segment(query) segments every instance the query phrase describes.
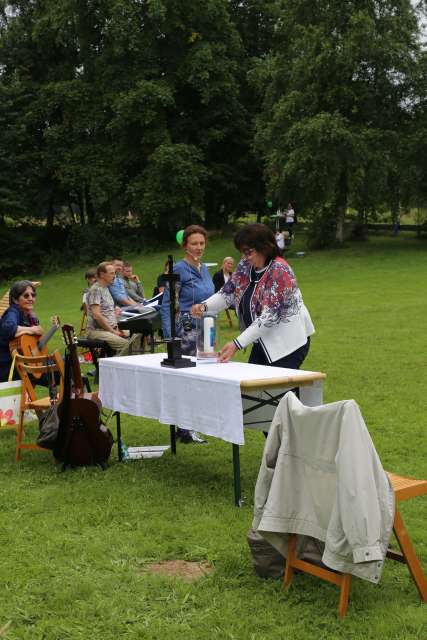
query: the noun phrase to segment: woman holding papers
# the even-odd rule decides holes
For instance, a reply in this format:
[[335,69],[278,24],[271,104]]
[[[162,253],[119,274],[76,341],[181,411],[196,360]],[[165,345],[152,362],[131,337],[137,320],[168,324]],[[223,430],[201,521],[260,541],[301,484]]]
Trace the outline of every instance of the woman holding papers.
[[234,305],[240,322],[241,332],[238,337],[223,346],[220,358],[222,362],[228,362],[236,352],[253,344],[249,362],[253,363],[293,369],[299,369],[309,350],[310,337],[315,331],[308,311],[304,304],[295,276],[290,266],[280,255],[273,232],[263,224],[256,223],[247,225],[236,233],[233,243],[243,256],[235,271],[219,292],[209,297],[203,302],[193,306],[192,313],[196,316],[207,311],[216,313]]

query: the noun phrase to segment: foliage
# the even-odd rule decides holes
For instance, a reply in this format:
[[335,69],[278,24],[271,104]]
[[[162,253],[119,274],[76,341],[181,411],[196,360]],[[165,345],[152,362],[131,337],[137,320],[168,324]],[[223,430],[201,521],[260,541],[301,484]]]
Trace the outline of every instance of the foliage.
[[[77,265],[95,265],[101,261],[121,253],[124,249],[139,252],[145,251],[148,245],[153,250],[162,244],[162,237],[155,239],[140,227],[121,225],[114,226],[76,225],[61,228],[57,226],[50,228],[26,225],[18,227],[4,227],[0,235],[0,246],[1,264],[0,279],[4,280],[18,276],[25,277],[67,268],[70,264]],[[15,249],[19,245],[19,252]]]
[[274,48],[251,72],[252,82],[264,96],[263,109],[257,122],[256,144],[266,161],[266,177],[270,189],[281,202],[295,201],[300,210],[328,208],[333,218],[338,239],[342,240],[343,225],[347,207],[353,206],[362,214],[386,201],[393,210],[400,207],[403,186],[399,178],[407,159],[406,149],[415,107],[422,95],[417,80],[420,51],[416,16],[409,0],[389,2],[342,2],[338,0],[322,4],[312,0],[281,3],[281,11],[276,27]]
[[[60,3],[39,0],[29,3],[19,0],[15,2],[1,2],[0,89],[7,94],[16,83],[21,93],[31,95],[33,99],[22,106],[12,94],[0,120],[15,109],[17,122],[28,122],[35,132],[32,177],[40,197],[33,202],[35,214],[47,217],[49,226],[53,223],[56,205],[75,205],[79,211],[81,224],[89,223],[131,210],[141,216],[145,225],[173,230],[175,219],[190,219],[206,209],[209,224],[222,223],[237,204],[241,185],[248,185],[246,165],[254,178],[256,171],[250,151],[250,115],[242,101],[240,85],[245,74],[243,49],[226,0],[168,0],[146,3],[135,0],[108,0],[92,3],[70,0]],[[11,196],[0,200],[0,212],[17,217],[28,205],[27,201],[15,206]],[[12,129],[4,141],[12,163],[18,163],[13,143],[18,134]],[[25,153],[29,154],[31,146],[28,140],[21,140]],[[164,177],[168,170],[174,182]]]

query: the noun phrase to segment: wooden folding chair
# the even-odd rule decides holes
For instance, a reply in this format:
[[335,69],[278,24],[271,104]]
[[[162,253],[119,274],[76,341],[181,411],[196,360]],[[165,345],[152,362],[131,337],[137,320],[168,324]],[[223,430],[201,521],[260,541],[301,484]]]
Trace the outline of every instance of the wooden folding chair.
[[[396,506],[393,527],[393,531],[399,545],[401,552],[389,549],[386,557],[406,564],[423,601],[427,603],[427,580],[416,554],[398,507],[399,502],[423,495],[427,493],[427,481],[407,478],[388,472],[389,477],[395,494]],[[288,551],[283,582],[286,587],[292,582],[293,574],[295,569],[313,575],[336,585],[340,587],[340,595],[338,611],[341,619],[345,616],[347,609],[351,578],[351,574],[342,574],[297,558],[296,553],[297,536],[291,533],[288,537]]]
[[226,309],[225,312],[230,329],[233,325],[232,320],[229,309]]
[[63,394],[64,370],[63,360],[58,350],[47,356],[38,356],[32,357],[20,355],[14,351],[15,365],[22,381],[22,389],[19,420],[17,432],[16,447],[16,462],[21,461],[21,449],[28,449],[44,451],[47,450],[34,443],[22,442],[25,436],[24,427],[24,415],[27,410],[33,410],[39,416],[52,405],[52,401],[49,395],[38,399],[34,387],[35,385],[33,375],[45,374],[49,378],[53,374],[59,373],[59,380],[57,398],[53,399],[56,402],[61,402]]

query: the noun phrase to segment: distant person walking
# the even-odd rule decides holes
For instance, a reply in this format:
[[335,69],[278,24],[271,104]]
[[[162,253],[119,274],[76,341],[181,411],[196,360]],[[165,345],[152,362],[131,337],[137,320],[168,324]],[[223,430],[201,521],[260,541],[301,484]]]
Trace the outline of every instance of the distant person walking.
[[286,227],[291,235],[293,235],[293,227],[295,223],[296,217],[294,209],[291,203],[289,203],[285,214],[285,219]]

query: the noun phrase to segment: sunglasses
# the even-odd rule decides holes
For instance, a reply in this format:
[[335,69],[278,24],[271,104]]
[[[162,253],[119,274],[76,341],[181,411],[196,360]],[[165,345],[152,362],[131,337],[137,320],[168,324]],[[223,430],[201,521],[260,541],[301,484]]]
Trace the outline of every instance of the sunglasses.
[[35,298],[37,294],[35,293],[25,293],[21,295],[23,296],[22,297],[26,299]]

